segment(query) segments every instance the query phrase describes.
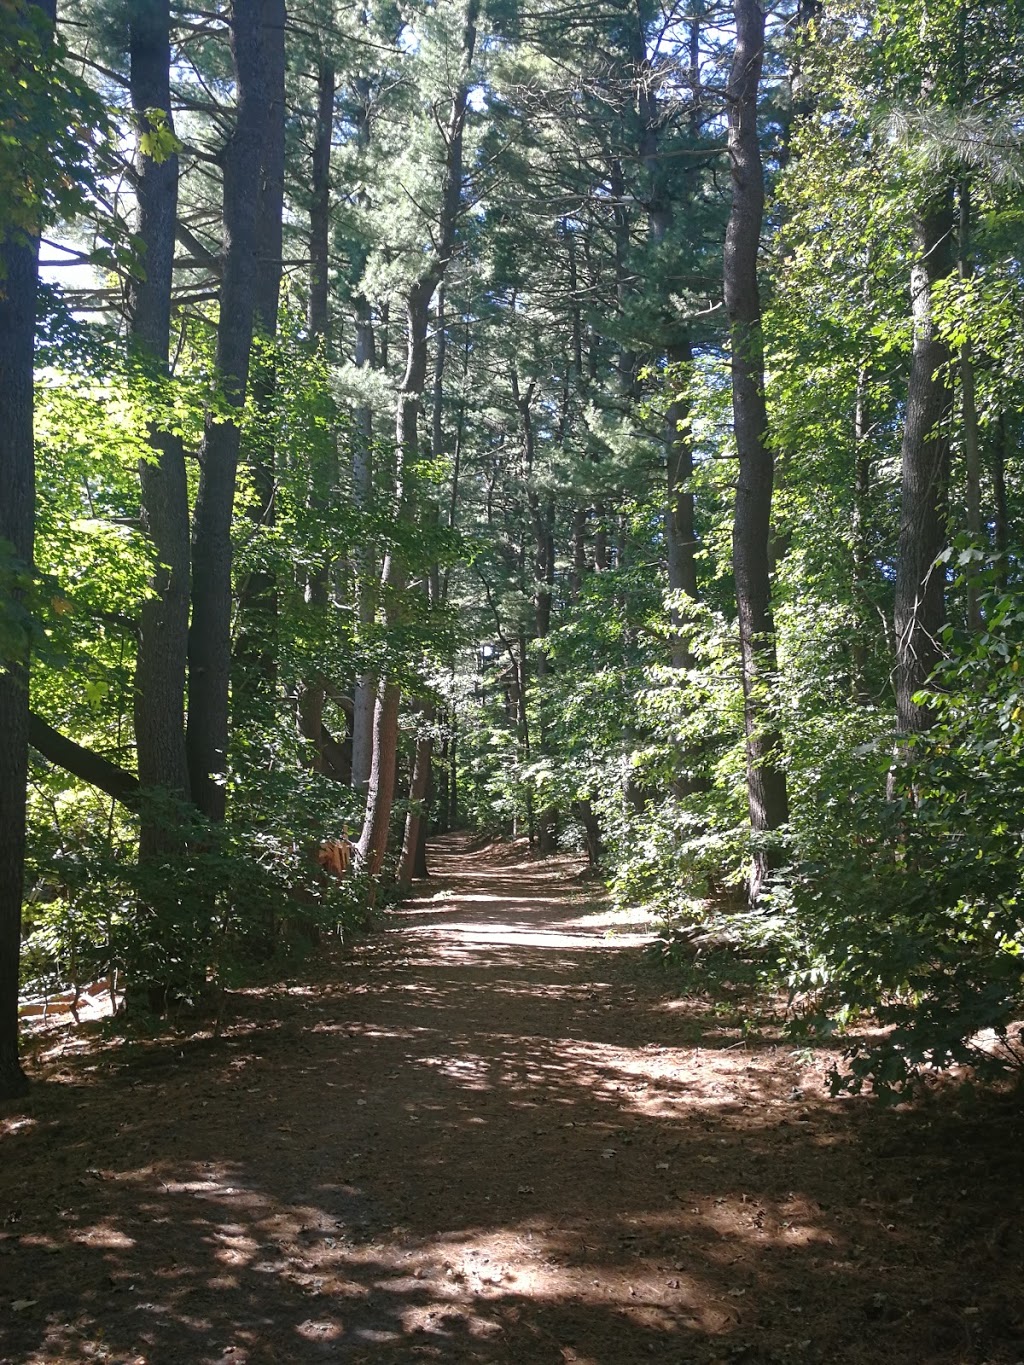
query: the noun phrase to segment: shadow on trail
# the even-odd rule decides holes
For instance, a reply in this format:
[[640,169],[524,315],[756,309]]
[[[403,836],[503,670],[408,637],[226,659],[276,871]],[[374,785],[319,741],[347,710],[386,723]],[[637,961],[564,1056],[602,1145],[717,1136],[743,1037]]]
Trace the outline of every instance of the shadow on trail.
[[332,967],[332,978],[245,995],[223,1039],[160,1043],[144,1050],[95,1045],[53,1059],[30,1101],[0,1121],[0,1359],[7,1361],[283,1362],[296,1361],[591,1362],[1006,1362],[1023,1357],[1020,1110],[997,1101],[970,1112],[938,1100],[922,1113],[884,1114],[857,1102],[827,1102],[802,1065],[767,1039],[754,1047],[694,1005],[666,1011],[663,980],[638,966],[636,947],[592,932],[568,863],[492,867],[449,840],[435,854],[446,902],[424,896],[394,917],[395,928]]

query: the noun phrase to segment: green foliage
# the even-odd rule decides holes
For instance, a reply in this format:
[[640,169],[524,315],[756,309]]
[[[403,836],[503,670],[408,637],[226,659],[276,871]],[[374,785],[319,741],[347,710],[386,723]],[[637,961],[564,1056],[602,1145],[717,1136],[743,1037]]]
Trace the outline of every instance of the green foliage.
[[[307,941],[318,927],[352,924],[372,889],[351,878],[336,888],[319,881],[312,853],[320,839],[360,825],[363,803],[346,783],[315,773],[327,749],[299,736],[320,706],[342,778],[356,680],[368,675],[398,680],[407,710],[401,723],[400,777],[423,719],[420,702],[436,707],[433,814],[602,855],[615,898],[662,917],[662,953],[695,986],[789,992],[798,1027],[858,1028],[835,1085],[903,1094],[921,1070],[962,1060],[987,1061],[976,1035],[992,1029],[1006,1061],[1022,1011],[1020,883],[1022,406],[1019,4],[966,7],[959,0],[841,0],[806,23],[773,25],[763,81],[762,128],[771,201],[761,265],[770,451],[775,459],[771,550],[776,669],[757,683],[762,718],[780,737],[790,825],[755,837],[750,808],[732,545],[737,473],[726,318],[720,307],[728,177],[719,94],[730,61],[728,24],[699,10],[487,6],[472,63],[462,60],[464,8],[458,1],[348,14],[315,5],[288,23],[286,293],[277,339],[256,341],[231,534],[236,620],[227,823],[216,830],[169,802],[158,823],[169,833],[164,851],[138,862],[138,815],[112,809],[40,764],[33,771],[29,976],[63,982],[117,971],[185,998],[243,980]],[[138,134],[143,155],[181,163],[179,214],[195,240],[176,259],[173,379],[125,355],[116,276],[124,256],[104,252],[112,326],[83,324],[53,290],[43,290],[37,398],[38,531],[33,571],[0,548],[0,657],[33,658],[33,701],[65,733],[132,770],[136,631],[153,576],[137,468],[154,457],[150,428],[181,438],[194,507],[204,422],[238,420],[216,380],[212,259],[221,251],[218,167],[235,99],[225,25],[206,20],[176,46],[173,100],[179,144],[165,112],[150,109]],[[894,752],[893,584],[900,552],[902,442],[914,323],[908,301],[915,213],[934,200],[962,210],[960,264],[930,299],[939,338],[949,348],[952,541],[945,662],[930,684],[931,732]],[[102,220],[104,240],[124,242],[124,198],[105,172],[110,140],[98,99],[67,72],[30,8],[0,0],[0,192],[8,231],[27,232],[87,207]],[[335,88],[329,202],[329,326],[310,342],[301,262],[309,256],[314,72]],[[392,431],[403,379],[406,290],[445,270],[444,319],[432,301],[418,455],[399,471]],[[695,595],[667,592],[666,473],[673,435],[689,441],[679,495],[693,495]],[[973,356],[986,525],[964,537],[963,352]],[[90,55],[123,75],[131,6],[125,0],[77,0]],[[444,131],[462,81],[471,87],[456,221],[438,235],[445,168],[454,149]],[[756,853],[781,864],[753,907],[743,887]],[[967,598],[985,581],[984,631],[967,635]],[[396,555],[406,587],[381,589],[382,562]]]
[[139,862],[134,823],[87,792],[70,793],[53,775],[39,771],[33,803],[30,887],[23,974],[28,991],[82,985],[114,974],[130,988],[132,1010],[199,1003],[217,989],[237,986],[310,950],[323,932],[345,936],[364,926],[366,889],[358,877],[335,883],[322,874],[315,857],[323,830],[342,830],[345,802],[339,805],[337,785],[311,774],[261,772],[238,778],[231,820],[220,826],[205,823],[189,805],[155,794],[147,813],[169,832],[166,852]]
[[[1019,680],[1024,648],[1024,599],[993,592],[985,602],[986,629],[975,637],[946,636],[950,654],[933,679],[937,725],[894,761],[891,802],[866,792],[852,802],[844,839],[818,849],[817,872],[807,868],[795,887],[795,905],[821,958],[823,1000],[832,1002],[832,1013],[872,1010],[893,1030],[878,1045],[855,1044],[850,1053],[851,1071],[836,1082],[857,1089],[867,1075],[881,1093],[899,1093],[924,1067],[969,1061],[986,1069],[1024,1060],[1008,1035],[1009,1026],[1024,1013],[1024,907],[1021,902],[1021,848],[1016,816],[1024,791],[1024,684]],[[1006,1046],[993,1048],[977,1035],[990,1031]],[[880,783],[884,759],[877,753],[871,764]],[[834,910],[840,903],[847,920],[842,929]]]
[[167,111],[156,108],[146,108],[145,113],[145,125],[139,136],[138,144],[143,155],[160,164],[177,154],[182,148],[182,144],[169,125],[169,116]]
[[44,226],[75,217],[89,201],[98,174],[113,165],[104,144],[110,129],[103,106],[88,84],[67,69],[62,41],[53,35],[44,12],[29,0],[4,0],[0,9],[0,147],[0,238],[13,231],[36,236]]

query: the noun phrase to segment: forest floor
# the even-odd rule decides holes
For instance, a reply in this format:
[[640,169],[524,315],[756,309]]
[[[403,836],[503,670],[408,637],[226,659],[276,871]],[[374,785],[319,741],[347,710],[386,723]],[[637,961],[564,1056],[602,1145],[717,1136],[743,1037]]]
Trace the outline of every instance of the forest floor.
[[1024,1361],[1024,1106],[1019,1099],[941,1086],[922,1107],[883,1111],[865,1099],[830,1099],[823,1081],[827,1055],[796,1054],[768,1021],[751,1031],[728,1007],[678,995],[635,933],[609,934],[607,908],[570,858],[531,861],[517,848],[474,851],[467,838],[452,835],[432,845],[433,879],[374,936],[353,950],[325,954],[296,981],[233,995],[223,1031],[126,1044],[91,1026],[41,1037],[31,1097],[0,1112],[0,1359],[4,1362],[126,1362],[244,1365],[296,1362],[575,1362],[579,1365],[738,1362],[787,1365]]

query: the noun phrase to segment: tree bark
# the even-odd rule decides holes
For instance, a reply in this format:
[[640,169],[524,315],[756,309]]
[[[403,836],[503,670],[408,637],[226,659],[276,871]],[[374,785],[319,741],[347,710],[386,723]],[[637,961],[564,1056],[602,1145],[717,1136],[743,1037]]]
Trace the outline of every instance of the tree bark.
[[[259,342],[251,358],[251,397],[259,419],[246,445],[245,457],[251,469],[256,497],[248,512],[255,526],[270,531],[276,519],[276,456],[273,432],[277,378],[275,350],[283,267],[282,256],[285,159],[285,0],[261,0],[261,33],[266,101],[266,121],[262,144],[255,242],[256,266],[253,327]],[[265,564],[249,573],[240,586],[232,674],[233,706],[237,716],[250,725],[258,714],[272,723],[277,678],[279,595],[274,567]]]
[[[28,574],[32,570],[35,523],[35,475],[33,421],[34,347],[39,237],[7,234],[0,243],[0,470],[0,539],[12,547],[17,569]],[[23,651],[14,659],[3,659],[0,674],[0,1100],[25,1094],[29,1084],[19,1062],[18,998],[26,823],[29,705],[28,638]],[[47,0],[35,7],[27,6],[22,19],[28,33],[36,33],[31,10],[37,7],[51,29],[55,19],[55,0]],[[12,595],[20,597],[20,588],[12,585]]]
[[434,722],[435,708],[431,705],[424,708],[422,718],[424,732],[417,736],[413,769],[410,784],[409,808],[406,818],[398,877],[399,886],[406,890],[415,877],[428,875],[425,866],[417,868],[418,857],[422,852],[422,836],[425,830],[426,820],[425,805],[429,788],[434,738],[429,728]]
[[997,557],[996,580],[1001,591],[1005,591],[1008,573],[1007,558],[1009,543],[1009,528],[1007,502],[1006,477],[1007,456],[1011,453],[1010,425],[1005,414],[1001,414],[998,420],[995,438],[992,445],[991,470],[993,505],[993,528],[994,546]]
[[[28,738],[30,746],[50,762],[102,791],[130,809],[137,809],[140,804],[141,781],[132,774],[109,760],[63,735],[34,713],[30,713],[28,720]],[[162,846],[165,852],[168,846],[166,842]]]
[[458,733],[453,719],[448,755],[449,763],[449,772],[447,786],[447,826],[449,830],[458,828],[459,812],[458,767]]
[[[690,338],[675,320],[666,323],[670,339],[664,353],[672,369],[672,382],[677,391],[666,412],[663,438],[666,457],[667,481],[664,525],[669,589],[697,601],[693,494],[688,485],[693,471],[692,439],[689,428],[689,401],[680,391],[683,381],[688,382],[693,356]],[[664,116],[656,97],[656,76],[649,58],[640,7],[636,8],[630,31],[631,76],[635,87],[635,106],[639,123],[638,154],[645,173],[648,244],[656,251],[664,246],[680,207],[684,212],[692,193],[690,172],[676,168],[669,179],[661,153],[661,135]],[[682,614],[677,608],[671,611],[671,660],[674,667],[689,668],[693,662]],[[666,298],[662,309],[667,318],[673,310]],[[663,288],[666,295],[671,291],[672,281],[667,279]]]
[[[768,717],[768,690],[773,686],[776,669],[774,626],[771,610],[769,545],[774,464],[769,444],[764,382],[762,322],[757,268],[764,207],[763,167],[757,126],[758,96],[763,56],[765,18],[757,0],[734,0],[736,43],[727,93],[732,199],[724,250],[724,291],[730,326],[734,432],[739,464],[733,537],[733,563],[737,594],[745,720],[747,793],[751,827],[757,834],[778,829],[788,821],[787,787],[780,760],[780,739]],[[759,851],[751,881],[751,897],[757,897],[771,860]]]
[[[468,386],[469,365],[471,352],[470,326],[467,318],[464,329],[462,376],[462,389],[457,408],[453,446],[447,524],[449,530],[453,531],[457,528],[462,456],[466,422],[466,390]],[[451,565],[446,564],[441,580],[440,599],[443,606],[448,603]]]
[[[965,468],[965,505],[967,530],[975,549],[982,549],[983,535],[981,494],[981,458],[974,361],[971,341],[968,337],[961,345],[959,359]],[[959,185],[959,227],[958,264],[960,277],[967,281],[973,274],[970,243],[971,217],[971,196],[968,182],[964,178]],[[969,630],[976,632],[982,628],[979,587],[976,565],[967,566],[967,614]]]
[[[357,864],[372,877],[379,873],[385,856],[394,792],[400,698],[399,684],[382,679],[376,700],[372,736],[372,755],[363,828],[357,848]],[[407,297],[407,368],[399,392],[396,423],[396,519],[403,521],[410,511],[409,474],[419,456],[418,413],[427,371],[427,330],[428,308],[436,281],[431,273],[411,287]],[[389,626],[399,624],[399,604],[406,585],[405,568],[396,549],[387,554],[381,581],[381,591]]]
[[[694,496],[688,484],[693,472],[693,449],[689,426],[689,403],[684,394],[670,402],[665,419],[665,443],[667,458],[667,502],[665,516],[666,557],[669,588],[676,593],[682,593],[692,601],[698,600],[695,551],[696,545]],[[679,608],[672,608],[671,662],[675,668],[690,668],[693,662],[688,632]],[[668,360],[672,366],[688,369],[693,357],[692,348],[687,338],[668,348]]]
[[854,420],[854,479],[852,521],[853,593],[856,616],[852,653],[853,693],[859,705],[866,705],[870,700],[868,685],[868,639],[870,603],[870,576],[871,562],[868,539],[871,481],[871,457],[867,442],[869,429],[867,405],[868,373],[866,366],[861,366],[857,374]]
[[[367,793],[372,763],[374,719],[379,680],[373,671],[365,669],[356,677],[353,692],[352,786],[357,791]],[[357,409],[355,438],[352,457],[352,484],[355,504],[368,523],[374,509],[373,421],[371,407],[367,404]],[[353,551],[357,623],[362,637],[368,636],[377,616],[377,551],[372,539],[360,537]],[[355,365],[360,369],[387,368],[387,322],[383,319],[381,345],[378,351],[370,301],[359,292],[355,299]],[[357,119],[357,144],[364,155],[369,147],[371,136],[370,106],[371,94],[369,81],[360,76],[356,81],[359,104]],[[359,200],[365,205],[368,197],[364,193]]]
[[[542,642],[549,634],[553,599],[555,556],[553,527],[554,503],[550,497],[542,501],[531,481],[535,456],[535,437],[531,405],[536,389],[532,382],[524,393],[520,387],[517,373],[514,367],[511,374],[513,396],[519,415],[523,439],[527,500],[534,541],[532,563],[534,620],[533,639]],[[538,849],[543,856],[556,852],[560,820],[557,806],[550,804],[540,810],[537,821]],[[546,738],[543,720],[543,682],[549,671],[548,659],[542,648],[536,655],[536,675],[541,706],[537,748],[540,753],[545,752]],[[527,669],[525,641],[521,649],[520,677],[525,719],[525,700]]]
[[315,341],[329,339],[330,170],[336,76],[333,64],[326,59],[321,62],[317,77],[317,110],[311,170],[310,245],[310,282],[307,318],[310,337]]
[[[434,739],[431,729],[436,715],[434,703],[424,706],[422,732],[417,736],[410,786],[409,807],[406,818],[398,876],[399,886],[408,887],[414,878],[427,876],[426,843],[427,813],[426,804],[431,786]],[[431,405],[431,457],[436,463],[441,457],[445,447],[444,426],[444,374],[447,350],[444,283],[437,290],[435,321],[435,342]],[[427,595],[430,606],[438,606],[441,591],[438,570],[435,563],[427,576]],[[432,501],[429,508],[431,527],[436,528],[440,523],[440,510],[436,501]]]
[[[142,525],[151,542],[155,567],[152,585],[155,595],[142,602],[135,681],[134,716],[139,776],[142,786],[187,799],[189,788],[185,740],[185,697],[189,604],[189,513],[186,471],[181,437],[151,425],[149,436],[155,459],[139,461]],[[143,364],[160,381],[168,376],[172,281],[178,193],[178,155],[157,161],[139,148],[135,157],[138,233],[143,249],[143,271],[128,280],[129,335]],[[151,126],[147,111],[155,108],[165,113],[167,129],[173,130],[170,102],[170,8],[168,0],[140,0],[129,10],[130,93],[140,135]],[[140,861],[148,861],[180,846],[180,834],[166,819],[143,806],[140,822]]]
[[[313,770],[346,785],[351,784],[351,744],[348,736],[341,740],[335,738],[324,723],[323,710],[325,700],[332,690],[321,676],[311,682],[300,686],[297,699],[297,721],[299,732],[313,744]],[[340,698],[336,694],[331,697],[347,711],[352,707],[348,698]]]
[[[326,358],[331,355],[329,293],[330,217],[330,164],[334,117],[336,74],[332,63],[323,58],[318,69],[316,122],[311,163],[310,268],[307,319],[311,344],[322,348]],[[338,777],[339,768],[330,759],[331,744],[323,723],[323,711],[326,695],[323,676],[314,676],[301,684],[298,703],[300,730],[314,745],[313,770]],[[306,600],[319,614],[329,611],[329,565],[325,563],[312,569],[306,587]],[[337,448],[329,456],[329,467],[322,482],[329,487],[321,491],[315,478],[310,491],[310,502],[319,512],[325,508],[337,478]],[[351,781],[351,765],[349,761],[343,765]]]
[[201,470],[193,533],[192,621],[189,636],[189,671],[187,749],[193,801],[209,819],[220,821],[225,815],[231,657],[231,527],[240,439],[239,421],[246,394],[257,297],[257,233],[263,141],[266,131],[269,96],[262,30],[262,13],[245,0],[235,0],[231,14],[231,44],[236,87],[236,122],[224,153],[224,252],[215,368],[231,415],[208,413],[200,458]]
[[[352,785],[354,789],[366,791],[372,761],[373,721],[378,680],[372,672],[365,671],[356,678],[354,693]],[[372,442],[373,434],[371,408],[366,406],[358,410],[352,464],[353,492],[356,506],[368,520],[373,513],[375,492]],[[353,553],[355,577],[356,615],[363,632],[375,622],[377,608],[376,555],[372,541],[360,541]],[[374,369],[377,360],[372,316],[369,302],[361,296],[356,302],[356,336],[355,365],[361,369]]]
[[951,395],[945,375],[950,357],[934,321],[932,303],[933,287],[952,270],[952,213],[949,193],[942,193],[919,210],[914,225],[917,258],[910,273],[914,337],[901,451],[902,478],[900,523],[895,586],[896,676],[897,728],[902,736],[926,730],[933,722],[932,710],[913,701],[939,660],[938,633],[945,620],[943,568],[935,563],[946,541]]
[[390,817],[394,797],[400,694],[399,683],[386,681],[381,684],[374,711],[372,738],[372,759],[367,791],[366,813],[356,852],[357,868],[374,878],[379,874],[386,856]]
[[254,294],[254,325],[260,336],[273,340],[277,333],[283,263],[283,212],[285,165],[285,33],[286,19],[285,0],[260,0],[261,17],[259,39],[262,59],[260,71],[265,105],[259,176],[255,248],[256,260],[256,278]]
[[604,502],[600,501],[595,504],[594,513],[595,519],[594,542],[594,570],[599,573],[608,571],[609,566],[607,536],[607,510]]
[[596,869],[599,865],[604,852],[600,826],[590,798],[582,798],[572,803],[572,811],[583,827],[589,869]]

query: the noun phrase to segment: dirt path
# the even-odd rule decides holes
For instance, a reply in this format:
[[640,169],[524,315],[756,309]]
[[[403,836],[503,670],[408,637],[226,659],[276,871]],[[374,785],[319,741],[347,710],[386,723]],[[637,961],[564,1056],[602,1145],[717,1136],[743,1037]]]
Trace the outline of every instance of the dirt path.
[[751,1038],[698,1002],[666,997],[667,979],[644,962],[634,938],[608,938],[568,860],[515,864],[477,853],[454,836],[434,846],[434,879],[383,935],[289,987],[240,995],[223,1038],[164,1039],[145,1047],[69,1037],[43,1061],[31,1100],[0,1117],[0,1360],[149,1362],[555,1362],[971,1362],[1007,1365],[1024,1359],[1021,1105],[1004,1101],[977,1108],[935,1100],[925,1113],[895,1114],[824,1096],[820,1059],[798,1059],[772,1036]]

